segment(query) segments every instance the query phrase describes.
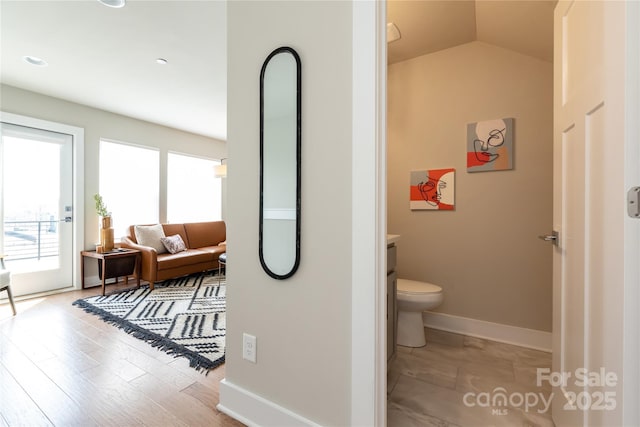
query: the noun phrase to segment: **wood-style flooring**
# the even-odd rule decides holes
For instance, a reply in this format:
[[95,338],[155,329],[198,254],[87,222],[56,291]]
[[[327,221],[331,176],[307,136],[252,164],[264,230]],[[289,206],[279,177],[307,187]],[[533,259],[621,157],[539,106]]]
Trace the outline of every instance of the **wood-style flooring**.
[[[72,305],[76,299],[99,294],[100,287],[16,302],[18,315],[13,317],[8,303],[0,305],[0,426],[175,426],[242,426],[242,424],[215,409],[219,399],[219,382],[224,376],[224,364],[205,375],[189,367],[187,359],[173,357],[137,339]],[[120,285],[109,285],[107,292],[113,291]]]
[[392,362],[388,375],[388,427],[465,427],[494,426],[517,427],[554,427],[550,408],[546,404],[550,402],[551,389],[547,381],[538,381],[537,370],[551,368],[551,353],[430,329],[427,329],[427,346],[420,348],[398,347],[396,359]]
[[[137,339],[72,305],[76,299],[98,294],[100,287],[17,302],[18,315],[13,317],[8,304],[0,304],[0,427],[13,426],[242,426],[239,422],[218,411],[219,382],[224,376],[224,365],[204,375],[189,367],[186,359],[173,357]],[[537,387],[535,383],[536,368],[550,368],[551,354],[428,329],[427,334],[428,345],[420,349],[400,348],[388,374],[388,427],[421,426],[553,426],[549,412],[538,412],[539,406],[526,411],[521,407],[469,407],[464,401],[466,393],[495,395],[500,387],[508,394],[542,393],[547,398],[551,392],[548,387]],[[119,285],[110,285],[106,292],[113,292]],[[479,402],[471,398],[467,403]]]

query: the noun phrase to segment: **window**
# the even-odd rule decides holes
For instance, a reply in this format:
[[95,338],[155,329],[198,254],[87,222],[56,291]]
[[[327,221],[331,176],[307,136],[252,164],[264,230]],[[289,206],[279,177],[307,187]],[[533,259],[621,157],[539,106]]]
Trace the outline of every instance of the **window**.
[[167,201],[167,222],[176,223],[221,220],[221,179],[215,177],[214,166],[219,165],[219,161],[170,152],[168,156]]
[[113,216],[113,224],[116,240],[125,235],[127,227],[134,224],[151,224],[159,222],[159,151],[155,149],[102,140],[100,140],[100,160],[99,189],[108,210]]

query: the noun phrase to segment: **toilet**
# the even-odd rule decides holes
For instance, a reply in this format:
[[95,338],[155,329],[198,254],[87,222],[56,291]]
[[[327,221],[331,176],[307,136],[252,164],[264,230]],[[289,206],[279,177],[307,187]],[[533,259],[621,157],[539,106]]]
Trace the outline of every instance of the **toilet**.
[[426,345],[424,326],[422,312],[439,306],[443,300],[443,295],[442,288],[433,284],[429,283],[405,279],[397,279],[397,305],[398,313],[397,336],[397,344],[402,346],[411,347],[422,347]]

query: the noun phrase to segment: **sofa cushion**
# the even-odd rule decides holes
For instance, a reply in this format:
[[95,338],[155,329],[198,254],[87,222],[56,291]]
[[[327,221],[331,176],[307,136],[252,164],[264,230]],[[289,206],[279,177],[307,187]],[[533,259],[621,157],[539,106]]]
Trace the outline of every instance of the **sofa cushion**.
[[226,229],[224,221],[215,221],[211,222],[185,223],[184,225],[188,240],[188,248],[200,248],[210,246],[216,246],[222,241],[226,240]]
[[164,231],[162,225],[159,224],[155,225],[136,225],[134,229],[136,240],[139,245],[155,248],[158,254],[166,253],[167,251],[161,240],[161,238],[165,237]]
[[199,250],[213,254],[215,259],[217,259],[218,258],[220,254],[222,254],[226,252],[226,245],[221,245],[217,246],[210,246],[198,248]]
[[173,254],[183,251],[187,249],[185,244],[183,240],[179,234],[177,234],[170,236],[161,238],[162,242],[168,251]]
[[213,254],[195,249],[186,249],[188,250],[172,254],[168,253],[158,256],[157,260],[158,266],[158,270],[162,270],[187,266],[187,265],[203,263],[209,262],[213,262],[215,259]]

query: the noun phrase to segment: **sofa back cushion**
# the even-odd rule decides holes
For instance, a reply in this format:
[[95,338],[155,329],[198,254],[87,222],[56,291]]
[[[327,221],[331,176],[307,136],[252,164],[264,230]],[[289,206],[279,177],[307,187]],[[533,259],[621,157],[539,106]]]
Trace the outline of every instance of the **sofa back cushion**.
[[221,242],[226,241],[226,227],[224,221],[214,221],[210,222],[185,223],[184,226],[188,240],[188,248],[198,248],[212,246],[216,246]]
[[[178,224],[162,224],[162,226],[165,236],[180,235],[184,241],[187,248],[198,248],[212,246],[216,246],[220,243],[226,240],[226,226],[224,221],[213,221],[209,222],[205,222]],[[128,228],[128,237],[134,242],[139,244],[136,238],[135,230],[135,226],[133,225]]]
[[172,236],[177,234],[180,235],[185,244],[187,248],[191,247],[189,244],[188,236],[185,230],[184,224],[179,223],[175,224],[162,224],[164,230],[165,236]]

